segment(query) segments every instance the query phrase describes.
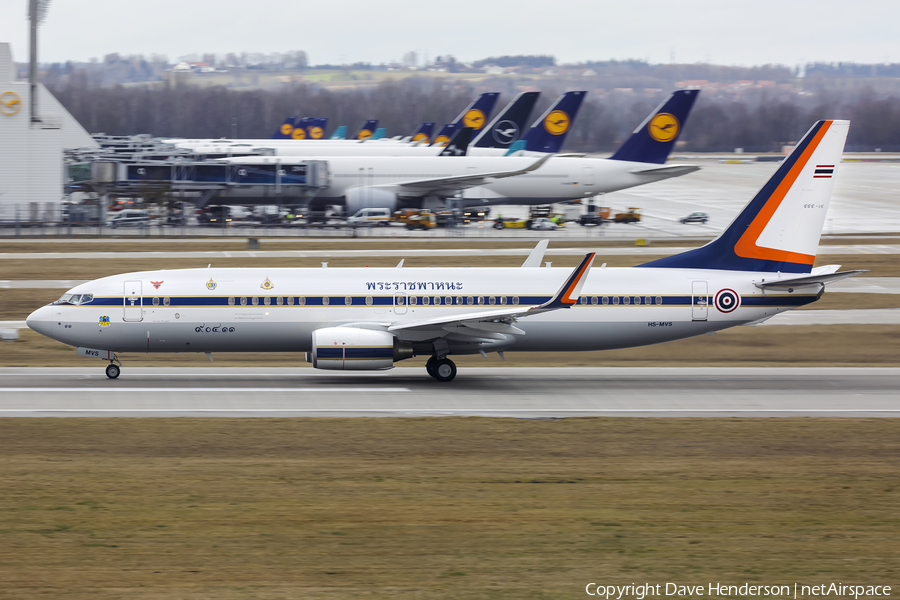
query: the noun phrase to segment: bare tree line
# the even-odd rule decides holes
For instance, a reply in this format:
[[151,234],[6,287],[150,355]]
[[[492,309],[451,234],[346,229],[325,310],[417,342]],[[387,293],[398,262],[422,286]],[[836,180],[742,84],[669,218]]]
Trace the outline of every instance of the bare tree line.
[[[510,79],[484,80],[475,84],[444,79],[414,78],[386,82],[367,88],[332,90],[308,84],[287,85],[277,90],[239,91],[225,88],[162,84],[155,86],[100,86],[83,73],[74,73],[62,87],[49,86],[52,92],[88,131],[113,135],[148,133],[161,137],[212,138],[225,137],[268,138],[287,115],[329,117],[329,131],[342,124],[352,128],[370,118],[378,118],[390,135],[409,135],[421,121],[449,122],[481,91],[502,91],[501,105],[519,91]],[[782,145],[796,141],[818,119],[852,119],[848,151],[900,151],[900,93],[866,86],[846,90],[829,88],[800,94],[774,87],[749,89],[739,94],[703,91],[681,136],[681,151],[730,151],[739,147],[751,152],[778,151]],[[566,141],[567,151],[612,151],[667,96],[667,90],[640,93],[628,92],[589,93]],[[539,116],[565,89],[591,89],[582,82],[561,80],[543,82],[541,98],[533,118]]]

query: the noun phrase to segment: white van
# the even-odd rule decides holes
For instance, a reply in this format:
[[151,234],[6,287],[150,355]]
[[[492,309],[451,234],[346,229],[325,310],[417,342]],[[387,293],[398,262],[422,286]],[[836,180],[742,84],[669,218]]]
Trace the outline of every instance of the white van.
[[390,224],[392,215],[388,208],[364,208],[348,218],[347,224],[352,227],[386,225]]
[[132,226],[147,226],[149,222],[149,216],[147,210],[135,209],[124,209],[113,215],[108,217],[106,221],[106,225],[112,228]]

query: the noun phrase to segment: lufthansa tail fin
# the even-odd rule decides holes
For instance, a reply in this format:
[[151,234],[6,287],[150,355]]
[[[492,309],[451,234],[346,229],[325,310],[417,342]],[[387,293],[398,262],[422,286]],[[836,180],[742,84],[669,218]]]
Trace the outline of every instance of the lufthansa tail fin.
[[737,270],[762,272],[811,273],[831,196],[835,174],[839,166],[850,121],[818,121],[807,133],[768,181],[720,236],[705,246],[644,264],[639,267]]
[[645,119],[610,159],[615,160],[661,164],[665,163],[681,132],[700,90],[679,90],[672,93],[666,101]]
[[435,146],[445,146],[449,141],[458,128],[458,126],[454,123],[450,123],[444,125],[434,137],[432,140],[430,145]]
[[424,122],[411,134],[410,142],[415,143],[428,144],[432,136],[435,124],[434,122]]
[[500,148],[505,149],[519,139],[525,128],[534,105],[540,94],[539,92],[522,92],[486,127],[482,129],[473,142],[473,147],[490,148]]
[[270,139],[290,139],[292,133],[294,128],[294,123],[297,118],[296,116],[288,116],[278,130],[276,130],[272,135]]
[[351,139],[358,140],[364,140],[370,138],[373,134],[376,129],[379,120],[367,120],[356,132]]
[[452,137],[447,144],[437,156],[466,156],[472,133],[472,128],[466,127],[462,127],[457,129]]
[[470,127],[473,131],[477,132],[484,128],[495,105],[499,96],[498,92],[490,92],[479,95],[466,109],[464,109],[453,122],[458,127]]
[[306,129],[307,139],[317,140],[318,139],[325,139],[325,132],[329,118],[313,118],[307,126]]
[[295,121],[293,129],[290,135],[290,139],[301,140],[307,139],[307,128],[313,120],[313,118],[305,117]]
[[342,125],[336,129],[332,135],[329,139],[334,140],[342,140],[346,138],[347,132],[348,129],[346,125]]
[[562,95],[542,116],[531,128],[523,138],[526,142],[526,150],[533,152],[558,153],[586,95],[586,91],[569,91]]

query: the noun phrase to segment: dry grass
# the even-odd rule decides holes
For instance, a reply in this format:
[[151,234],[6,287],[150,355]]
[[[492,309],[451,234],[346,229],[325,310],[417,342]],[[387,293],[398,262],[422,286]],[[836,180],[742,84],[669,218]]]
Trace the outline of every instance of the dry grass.
[[587,582],[625,585],[633,582],[812,583],[834,582],[897,585],[900,488],[896,467],[900,454],[900,419],[571,419],[553,422],[466,418],[434,419],[0,419],[0,598],[133,599],[355,598],[486,599],[566,599],[582,596]]
[[[896,367],[900,356],[900,325],[829,325],[825,326],[782,326],[736,327],[711,336],[707,335],[657,345],[611,351],[534,353],[507,352],[505,362],[496,354],[452,357],[460,367],[517,366],[531,367],[578,366],[877,366]],[[213,364],[201,353],[121,354],[126,369],[133,366],[264,366],[309,367],[301,353],[215,353]],[[103,362],[77,356],[74,349],[26,329],[20,331],[21,340],[14,342],[0,342],[0,366],[71,366],[103,369]],[[419,357],[398,363],[398,367],[424,368],[426,357]]]

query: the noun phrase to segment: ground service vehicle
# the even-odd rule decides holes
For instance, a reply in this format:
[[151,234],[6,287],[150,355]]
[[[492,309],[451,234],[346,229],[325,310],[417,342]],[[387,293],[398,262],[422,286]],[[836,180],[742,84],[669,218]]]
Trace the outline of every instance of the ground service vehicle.
[[390,210],[386,208],[363,208],[351,216],[347,219],[347,224],[352,227],[359,227],[384,226],[389,225],[392,218]]
[[111,228],[124,227],[140,227],[147,226],[149,222],[149,216],[147,211],[142,209],[124,209],[107,218],[106,225]]
[[696,223],[698,222],[704,224],[709,220],[707,213],[703,212],[694,212],[687,216],[680,219],[681,224]]
[[641,217],[640,208],[633,207],[629,207],[628,211],[623,213],[619,213],[615,214],[614,218],[614,222],[619,223],[635,223],[640,221]]

